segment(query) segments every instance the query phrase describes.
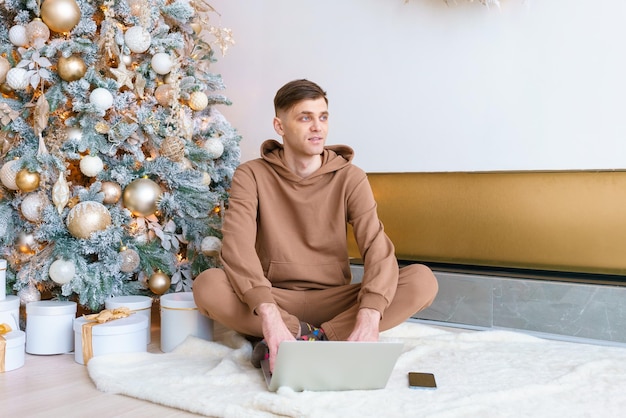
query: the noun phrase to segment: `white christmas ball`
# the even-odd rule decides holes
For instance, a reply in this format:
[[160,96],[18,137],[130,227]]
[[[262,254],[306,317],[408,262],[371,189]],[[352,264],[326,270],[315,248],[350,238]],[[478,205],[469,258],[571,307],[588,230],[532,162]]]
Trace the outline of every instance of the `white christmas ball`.
[[208,96],[204,92],[196,91],[190,94],[189,105],[193,110],[200,111],[206,108],[208,104]]
[[82,138],[82,132],[81,128],[77,127],[68,127],[66,131],[67,135],[67,139],[73,141],[80,141]]
[[203,172],[202,175],[202,179],[201,183],[204,185],[208,186],[211,184],[212,180],[210,174],[206,172]]
[[5,187],[11,190],[18,190],[18,187],[16,183],[16,176],[20,169],[19,160],[10,160],[1,167],[0,172],[0,180]]
[[19,68],[15,67],[17,68],[12,68],[7,72],[6,77],[6,82],[12,89],[17,90],[22,90],[27,88],[29,84],[29,79],[27,70],[23,68]]
[[124,38],[125,43],[132,52],[138,53],[142,53],[148,50],[150,46],[151,42],[151,35],[147,30],[140,26],[133,26],[128,29],[125,33]]
[[19,290],[17,294],[20,299],[20,304],[24,306],[28,303],[42,300],[41,299],[41,294],[37,288],[32,285],[23,288]]
[[209,153],[210,158],[215,159],[219,158],[223,154],[224,146],[221,140],[217,138],[210,138],[205,141],[203,146]]
[[89,99],[90,103],[100,110],[105,111],[110,108],[113,104],[113,97],[111,93],[107,89],[103,88],[95,88],[91,93]]
[[191,161],[189,159],[185,158],[183,158],[180,162],[180,163],[185,170],[189,170],[193,169],[193,165]]
[[86,176],[91,177],[95,177],[103,170],[104,166],[103,162],[100,157],[96,156],[86,155],[81,159],[80,164],[80,169],[82,173]]
[[173,63],[171,56],[169,54],[161,52],[154,55],[151,60],[151,65],[153,69],[157,74],[164,75],[170,73]]
[[208,236],[202,239],[201,245],[201,249],[202,253],[208,256],[217,256],[221,250],[222,244],[221,240],[214,236]]
[[19,47],[23,47],[29,44],[28,38],[27,34],[26,27],[21,25],[16,25],[11,27],[9,31],[9,39],[12,44]]
[[33,193],[26,195],[22,201],[20,208],[23,216],[28,220],[32,222],[37,222],[41,220],[41,214],[42,210],[49,202],[45,197],[38,193]]
[[49,275],[52,280],[56,283],[61,285],[69,282],[75,275],[75,266],[73,262],[68,260],[58,259],[50,265],[49,271]]

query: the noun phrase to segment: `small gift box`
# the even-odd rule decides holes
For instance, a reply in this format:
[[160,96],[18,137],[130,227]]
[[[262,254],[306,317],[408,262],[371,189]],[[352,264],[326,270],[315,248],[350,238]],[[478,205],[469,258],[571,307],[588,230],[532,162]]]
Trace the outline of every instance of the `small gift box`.
[[192,292],[179,292],[164,295],[160,297],[161,327],[161,351],[166,352],[170,352],[181,343],[190,335],[207,340],[212,340],[213,334],[213,321],[200,313],[194,301]]
[[75,344],[74,354],[76,363],[87,365],[90,359],[97,356],[106,354],[132,352],[147,352],[146,329],[148,325],[148,319],[143,315],[131,314],[130,316],[99,322],[89,316],[76,318],[74,322]]
[[2,323],[0,326],[0,373],[7,372],[22,367],[25,361],[25,333],[20,330],[13,330],[7,323]]
[[118,308],[126,307],[132,312],[136,314],[145,316],[148,320],[148,325],[146,330],[147,336],[147,344],[151,343],[151,318],[152,298],[145,296],[118,296],[105,300],[105,308],[111,310]]
[[0,323],[5,323],[9,325],[13,330],[19,330],[19,316],[20,300],[18,296],[10,295],[3,300],[0,300]]
[[54,301],[49,300],[26,303],[26,352],[30,354],[48,355],[55,354],[64,354],[72,351],[74,347],[74,335],[72,329],[73,320],[76,316],[77,304],[71,301]]

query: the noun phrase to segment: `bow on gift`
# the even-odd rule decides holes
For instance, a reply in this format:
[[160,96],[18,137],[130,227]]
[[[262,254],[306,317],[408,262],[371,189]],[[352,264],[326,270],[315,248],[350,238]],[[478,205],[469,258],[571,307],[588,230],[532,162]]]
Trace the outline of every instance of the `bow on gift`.
[[12,329],[7,323],[2,323],[0,326],[0,372],[5,372],[5,364],[6,344],[6,340],[3,335],[8,333],[12,331]]
[[111,310],[106,309],[96,314],[86,315],[83,316],[87,322],[82,325],[81,334],[82,332],[82,343],[83,361],[86,366],[88,362],[93,356],[92,333],[92,327],[110,321],[127,317],[132,313],[128,307],[122,307]]

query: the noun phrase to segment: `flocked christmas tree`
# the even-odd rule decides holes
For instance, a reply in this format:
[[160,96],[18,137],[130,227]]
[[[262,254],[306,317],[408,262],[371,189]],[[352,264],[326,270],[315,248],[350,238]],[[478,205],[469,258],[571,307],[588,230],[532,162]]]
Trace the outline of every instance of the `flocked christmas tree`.
[[219,91],[224,87],[220,76],[209,72],[216,45],[224,53],[232,41],[229,30],[214,25],[208,20],[220,16],[203,0],[0,0],[0,140],[1,144],[0,257],[8,259],[7,287],[25,303],[47,296],[74,300],[93,311],[101,308],[107,297],[118,295],[157,295],[172,291],[190,291],[194,277],[208,267],[218,266],[217,252],[220,246],[221,213],[228,198],[228,187],[239,160],[238,135],[215,107],[229,102]]

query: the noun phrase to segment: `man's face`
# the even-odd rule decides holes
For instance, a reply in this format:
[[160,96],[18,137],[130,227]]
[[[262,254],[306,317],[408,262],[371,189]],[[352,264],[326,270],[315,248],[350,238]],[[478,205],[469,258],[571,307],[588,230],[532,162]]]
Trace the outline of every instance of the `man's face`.
[[323,151],[328,129],[328,108],[324,97],[312,100],[304,100],[296,104],[290,109],[286,111],[280,111],[274,121],[274,127],[277,133],[282,136],[285,148],[295,155],[302,157],[320,155]]

